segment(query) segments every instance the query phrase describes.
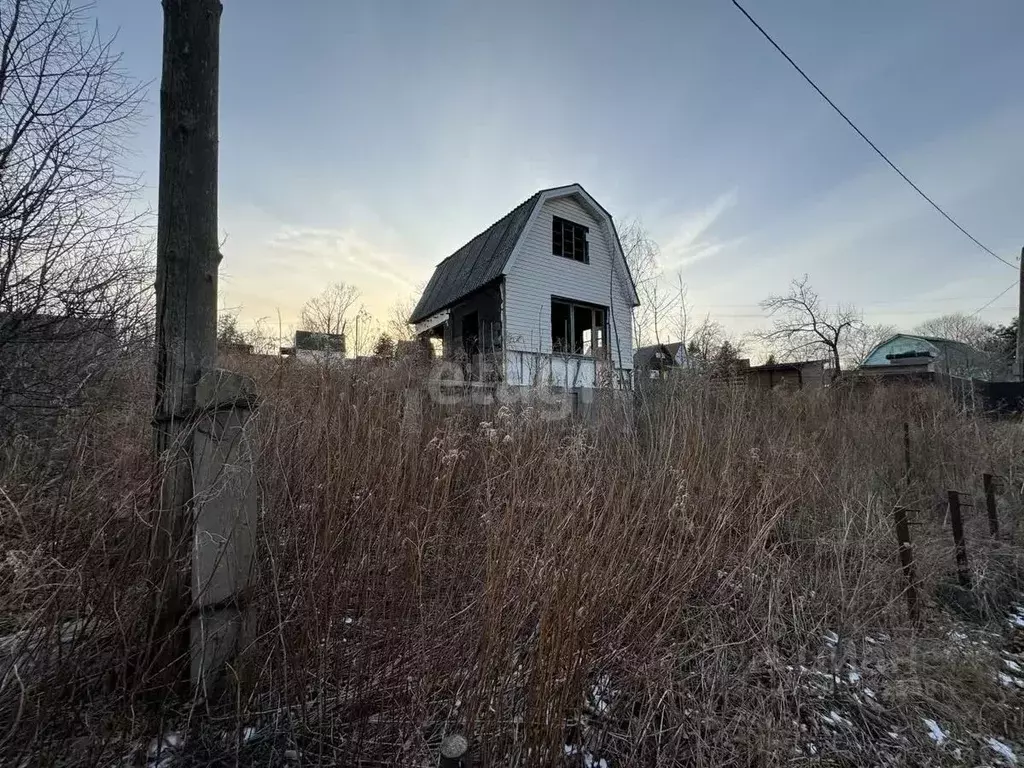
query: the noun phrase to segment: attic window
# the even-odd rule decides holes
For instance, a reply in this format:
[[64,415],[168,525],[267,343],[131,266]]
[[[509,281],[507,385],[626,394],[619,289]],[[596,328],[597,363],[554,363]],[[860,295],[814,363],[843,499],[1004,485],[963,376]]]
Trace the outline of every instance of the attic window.
[[554,216],[552,228],[552,251],[554,255],[566,257],[589,265],[589,244],[587,240],[588,227]]

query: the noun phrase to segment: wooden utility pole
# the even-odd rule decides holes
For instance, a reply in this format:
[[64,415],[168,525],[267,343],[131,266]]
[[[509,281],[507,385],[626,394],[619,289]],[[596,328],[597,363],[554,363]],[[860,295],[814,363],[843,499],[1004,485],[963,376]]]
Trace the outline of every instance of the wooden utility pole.
[[215,366],[218,264],[218,105],[220,0],[163,0],[164,23],[161,107],[156,296],[156,388],[154,414],[154,446],[161,473],[154,503],[150,559],[154,597],[150,666],[170,685],[188,682],[188,613],[191,603],[191,507],[193,499],[192,451],[196,411],[196,390],[201,374]]
[[1014,371],[1017,381],[1024,381],[1024,325],[1024,281],[1024,247],[1022,247],[1019,265],[1019,289],[1017,323],[1016,348]]

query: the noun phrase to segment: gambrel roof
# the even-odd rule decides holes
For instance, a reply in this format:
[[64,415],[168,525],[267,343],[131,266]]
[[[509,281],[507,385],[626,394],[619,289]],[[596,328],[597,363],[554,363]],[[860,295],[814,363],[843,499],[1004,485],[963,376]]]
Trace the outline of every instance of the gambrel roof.
[[[558,187],[540,190],[438,264],[409,320],[411,324],[418,323],[451,306],[503,275],[519,241],[539,204],[548,197],[569,194],[579,195],[608,220],[619,254],[623,252],[610,216],[578,183],[564,187]],[[631,276],[628,277],[635,305],[639,303]],[[629,271],[623,257],[627,276]]]

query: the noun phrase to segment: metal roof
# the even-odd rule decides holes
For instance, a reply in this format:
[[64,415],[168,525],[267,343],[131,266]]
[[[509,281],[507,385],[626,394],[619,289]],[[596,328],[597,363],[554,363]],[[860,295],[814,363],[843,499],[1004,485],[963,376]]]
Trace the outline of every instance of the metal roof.
[[[975,361],[980,360],[986,360],[990,357],[984,352],[966,343],[950,339],[911,333],[896,333],[874,347],[868,355],[868,358],[878,350],[896,339],[901,338],[919,339],[933,345],[947,358],[952,354],[958,355],[965,360]],[[860,366],[864,368],[873,366]]]

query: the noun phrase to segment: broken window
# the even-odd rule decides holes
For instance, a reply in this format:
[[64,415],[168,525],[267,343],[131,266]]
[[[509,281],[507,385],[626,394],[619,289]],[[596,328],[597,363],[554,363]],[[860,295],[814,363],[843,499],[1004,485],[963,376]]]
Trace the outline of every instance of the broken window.
[[552,350],[557,353],[571,353],[572,348],[571,341],[572,337],[571,328],[571,304],[553,300],[551,312],[552,344]]
[[557,353],[596,356],[603,355],[607,345],[607,312],[605,308],[592,305],[568,302],[563,300],[553,299],[551,307],[552,351]]
[[555,216],[553,220],[552,233],[552,254],[561,256],[585,263],[589,263],[589,244],[586,238],[589,230],[586,226]]

